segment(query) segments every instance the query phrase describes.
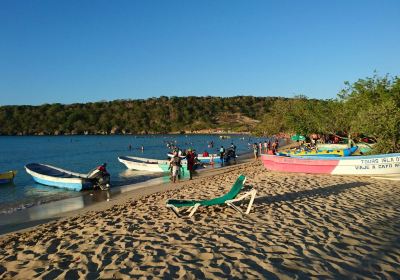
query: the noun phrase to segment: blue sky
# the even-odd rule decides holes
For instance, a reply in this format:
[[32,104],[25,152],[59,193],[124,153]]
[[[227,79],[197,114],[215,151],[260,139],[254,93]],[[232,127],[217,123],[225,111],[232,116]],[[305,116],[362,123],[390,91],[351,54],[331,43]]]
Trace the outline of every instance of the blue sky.
[[89,102],[102,100],[131,99],[165,96],[226,96],[243,95],[292,97],[297,94],[303,94],[313,98],[333,98],[343,86],[344,81],[353,82],[360,78],[372,76],[375,70],[380,74],[399,75],[400,57],[399,51],[400,41],[400,1],[395,0],[291,1],[219,1],[157,1],[153,0],[133,1],[17,0],[1,0],[0,8],[0,105]]

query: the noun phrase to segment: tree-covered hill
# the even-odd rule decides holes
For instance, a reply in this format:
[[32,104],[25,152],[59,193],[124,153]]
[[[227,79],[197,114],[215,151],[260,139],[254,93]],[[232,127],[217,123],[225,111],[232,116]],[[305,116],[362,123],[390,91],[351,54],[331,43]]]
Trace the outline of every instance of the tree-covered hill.
[[161,133],[215,129],[221,129],[233,131],[250,131],[267,111],[276,100],[285,100],[281,98],[240,96],[223,98],[219,97],[163,97],[141,100],[119,100],[108,102],[101,102],[65,105],[61,104],[47,104],[39,106],[0,106],[0,135],[34,135],[85,134],[112,134]]
[[360,79],[352,84],[346,82],[345,86],[336,99],[326,100],[309,99],[301,95],[289,99],[285,98],[240,96],[223,98],[219,97],[162,97],[143,100],[118,100],[114,101],[64,105],[60,104],[47,104],[40,106],[0,106],[0,135],[48,135],[71,134],[129,134],[164,133],[224,131],[231,132],[249,132],[264,135],[272,135],[281,133],[290,134],[298,133],[308,135],[312,133],[325,134],[346,133],[349,137],[366,135],[377,141],[376,152],[400,152],[400,77],[380,77],[376,75],[372,78]]

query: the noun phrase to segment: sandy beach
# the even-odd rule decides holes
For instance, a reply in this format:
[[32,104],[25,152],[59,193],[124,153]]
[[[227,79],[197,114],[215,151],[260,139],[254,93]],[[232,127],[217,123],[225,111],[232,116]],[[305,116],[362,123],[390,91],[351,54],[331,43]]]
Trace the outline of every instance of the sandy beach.
[[[126,198],[108,208],[86,211],[21,232],[11,233],[0,237],[0,279],[115,279],[150,278],[213,279],[217,278],[250,279],[348,279],[352,278],[373,279],[400,279],[400,182],[380,180],[365,177],[312,175],[268,172],[259,161],[253,161],[205,173],[191,181],[165,185],[163,191],[139,197]],[[257,189],[257,197],[249,215],[243,215],[226,206],[202,208],[191,218],[180,218],[164,206],[168,198],[196,199],[212,198],[227,192],[239,174],[247,175],[246,184]]]

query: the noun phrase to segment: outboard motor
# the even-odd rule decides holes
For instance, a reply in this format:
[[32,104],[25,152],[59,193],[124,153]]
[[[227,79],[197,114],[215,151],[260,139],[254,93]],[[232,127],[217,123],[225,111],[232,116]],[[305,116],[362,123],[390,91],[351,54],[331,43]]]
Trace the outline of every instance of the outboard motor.
[[228,149],[227,150],[225,154],[224,159],[224,160],[226,163],[230,163],[231,160],[234,160],[236,164],[236,155],[235,151],[231,148],[230,148]]
[[87,178],[92,182],[93,186],[93,188],[99,188],[102,190],[108,190],[110,186],[110,174],[107,172],[103,172],[97,168],[95,169],[94,169],[88,173]]

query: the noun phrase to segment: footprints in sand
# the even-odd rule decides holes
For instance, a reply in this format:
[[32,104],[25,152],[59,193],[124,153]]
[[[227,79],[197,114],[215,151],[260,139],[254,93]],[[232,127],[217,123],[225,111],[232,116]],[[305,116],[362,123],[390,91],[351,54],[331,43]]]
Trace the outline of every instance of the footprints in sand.
[[[257,279],[334,278],[349,279],[356,275],[366,279],[374,277],[389,279],[400,279],[398,264],[400,260],[400,241],[398,237],[400,230],[400,183],[353,177],[303,175],[266,172],[261,164],[252,162],[246,165],[234,167],[232,171],[209,178],[195,179],[196,183],[182,182],[177,190],[169,190],[161,194],[155,194],[99,212],[89,212],[83,215],[41,226],[30,232],[10,235],[0,241],[0,278],[75,279],[96,279],[177,278],[181,279],[248,278]],[[226,207],[203,208],[191,219],[179,219],[165,207],[165,199],[170,198],[211,198],[225,193],[238,174],[245,174],[248,178],[247,183],[258,190],[254,208],[249,216],[243,216]]]

